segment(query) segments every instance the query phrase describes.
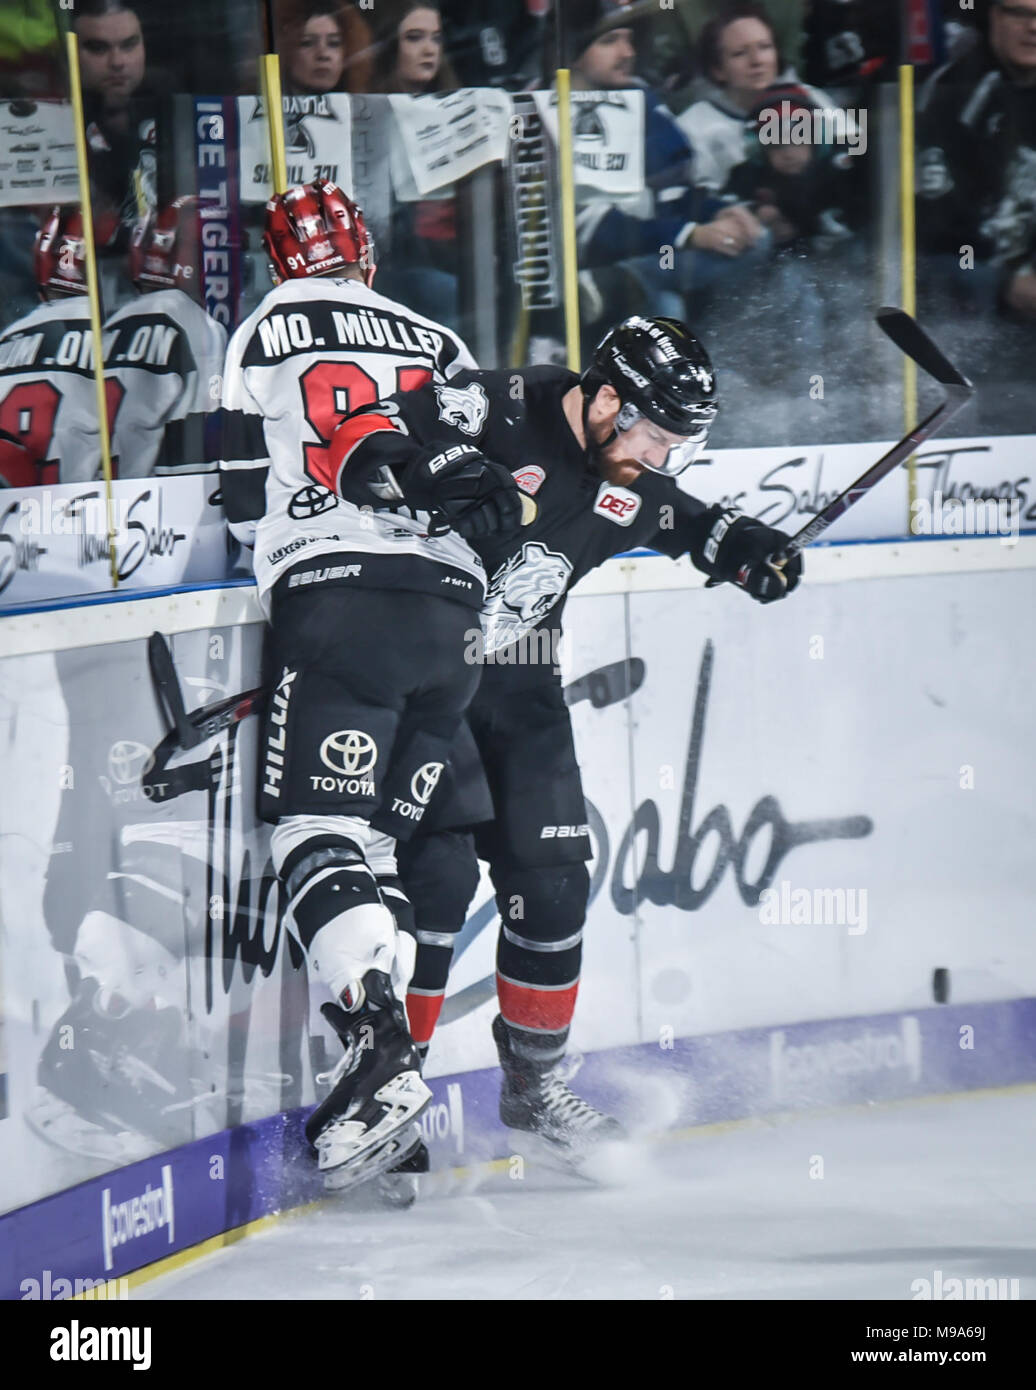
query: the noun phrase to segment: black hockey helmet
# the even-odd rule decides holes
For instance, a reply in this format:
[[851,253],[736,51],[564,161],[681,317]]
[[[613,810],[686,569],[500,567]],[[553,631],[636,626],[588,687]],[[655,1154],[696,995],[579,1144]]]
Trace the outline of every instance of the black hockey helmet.
[[631,316],[611,328],[597,346],[592,362],[581,377],[584,394],[592,398],[603,383],[612,386],[624,405],[631,405],[660,427],[680,435],[695,435],[708,430],[718,411],[715,374],[707,352],[685,323],[671,318]]

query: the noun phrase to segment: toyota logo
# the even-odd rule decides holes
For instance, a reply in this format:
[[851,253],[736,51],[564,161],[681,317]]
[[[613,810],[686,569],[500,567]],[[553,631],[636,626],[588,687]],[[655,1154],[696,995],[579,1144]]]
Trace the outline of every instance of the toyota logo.
[[414,799],[422,805],[427,806],[442,774],[444,764],[440,762],[428,762],[416,771],[411,780],[411,789]]
[[333,771],[349,776],[356,776],[370,772],[376,764],[378,754],[374,740],[365,732],[354,730],[334,732],[324,740],[320,749],[320,760]]
[[151,750],[141,743],[129,740],[120,740],[111,745],[108,760],[109,773],[112,782],[125,786],[137,782],[142,774],[150,769],[153,760]]
[[338,496],[326,488],[318,486],[307,485],[295,493],[291,499],[288,507],[289,515],[294,519],[305,519],[314,517],[338,506]]

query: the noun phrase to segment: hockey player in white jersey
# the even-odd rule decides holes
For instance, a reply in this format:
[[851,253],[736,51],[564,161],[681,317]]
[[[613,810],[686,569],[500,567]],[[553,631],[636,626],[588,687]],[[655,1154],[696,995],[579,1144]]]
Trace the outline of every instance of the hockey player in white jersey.
[[[183,198],[136,224],[130,256],[130,272],[142,295],[113,312],[104,323],[105,385],[114,475],[127,478],[216,468],[215,449],[207,447],[205,419],[217,409],[227,333],[191,296],[197,281],[198,199]],[[101,475],[101,462],[82,221],[79,211],[55,207],[42,225],[36,241],[34,270],[44,303],[0,334],[0,476],[10,486],[92,481]]]
[[227,337],[225,329],[198,303],[199,227],[205,215],[196,197],[186,196],[138,221],[134,228],[129,255],[130,275],[141,296],[121,306],[105,321],[105,375],[108,394],[120,402],[111,441],[119,478],[216,470],[216,440],[206,423],[218,408]]
[[345,1048],[326,1096],[305,1125],[328,1187],[346,1187],[404,1163],[421,1145],[415,1118],[429,1101],[402,1003],[417,947],[393,859],[396,840],[409,838],[447,767],[450,745],[478,682],[479,669],[464,658],[468,637],[484,600],[485,573],[467,538],[518,532],[521,500],[512,474],[468,448],[426,452],[401,478],[390,474],[375,485],[387,511],[346,503],[327,449],[334,430],[350,411],[402,389],[446,381],[473,361],[454,333],[374,291],[373,245],[359,211],[334,184],[291,188],[268,203],[265,242],[277,285],[231,338],[225,372],[222,489],[227,518],[240,541],[252,542],[260,601],[271,621],[274,692],[260,744],[260,815],[275,825],[270,846],[294,929],[312,969],[336,998],[322,1008]]
[[77,209],[55,207],[42,223],[35,242],[34,267],[42,304],[0,332],[0,481],[11,488],[48,483],[92,481],[99,473],[100,451],[86,277],[82,219]]

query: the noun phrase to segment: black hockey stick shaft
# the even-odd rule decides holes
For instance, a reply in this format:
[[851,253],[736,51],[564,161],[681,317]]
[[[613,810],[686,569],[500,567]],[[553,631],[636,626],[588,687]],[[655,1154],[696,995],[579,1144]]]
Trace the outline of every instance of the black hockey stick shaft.
[[807,525],[796,532],[785,549],[791,553],[801,551],[854,505],[865,497],[875,485],[909,458],[922,443],[931,438],[960,410],[973,393],[974,386],[944,355],[934,342],[913,318],[902,310],[885,308],[877,316],[877,324],[901,350],[945,388],[944,400],[908,434],[819,512]]
[[148,639],[148,660],[154,682],[162,705],[177,735],[180,746],[185,750],[195,747],[202,741],[202,734],[193,727],[188,717],[179,682],[168,643],[162,633],[155,630]]

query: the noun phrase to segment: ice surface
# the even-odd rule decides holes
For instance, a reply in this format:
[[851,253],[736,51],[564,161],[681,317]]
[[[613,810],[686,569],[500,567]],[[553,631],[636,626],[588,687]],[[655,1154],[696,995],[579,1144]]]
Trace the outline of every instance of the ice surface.
[[1017,1281],[1021,1299],[1036,1297],[1036,1208],[1033,1197],[1036,1086],[1016,1090],[817,1113],[706,1131],[639,1146],[609,1173],[617,1185],[603,1188],[530,1162],[519,1180],[504,1169],[465,1187],[446,1174],[434,1175],[418,1204],[407,1212],[363,1209],[332,1201],[133,1291],[136,1299],[570,1299],[851,1298],[912,1299],[914,1281],[977,1278]]

